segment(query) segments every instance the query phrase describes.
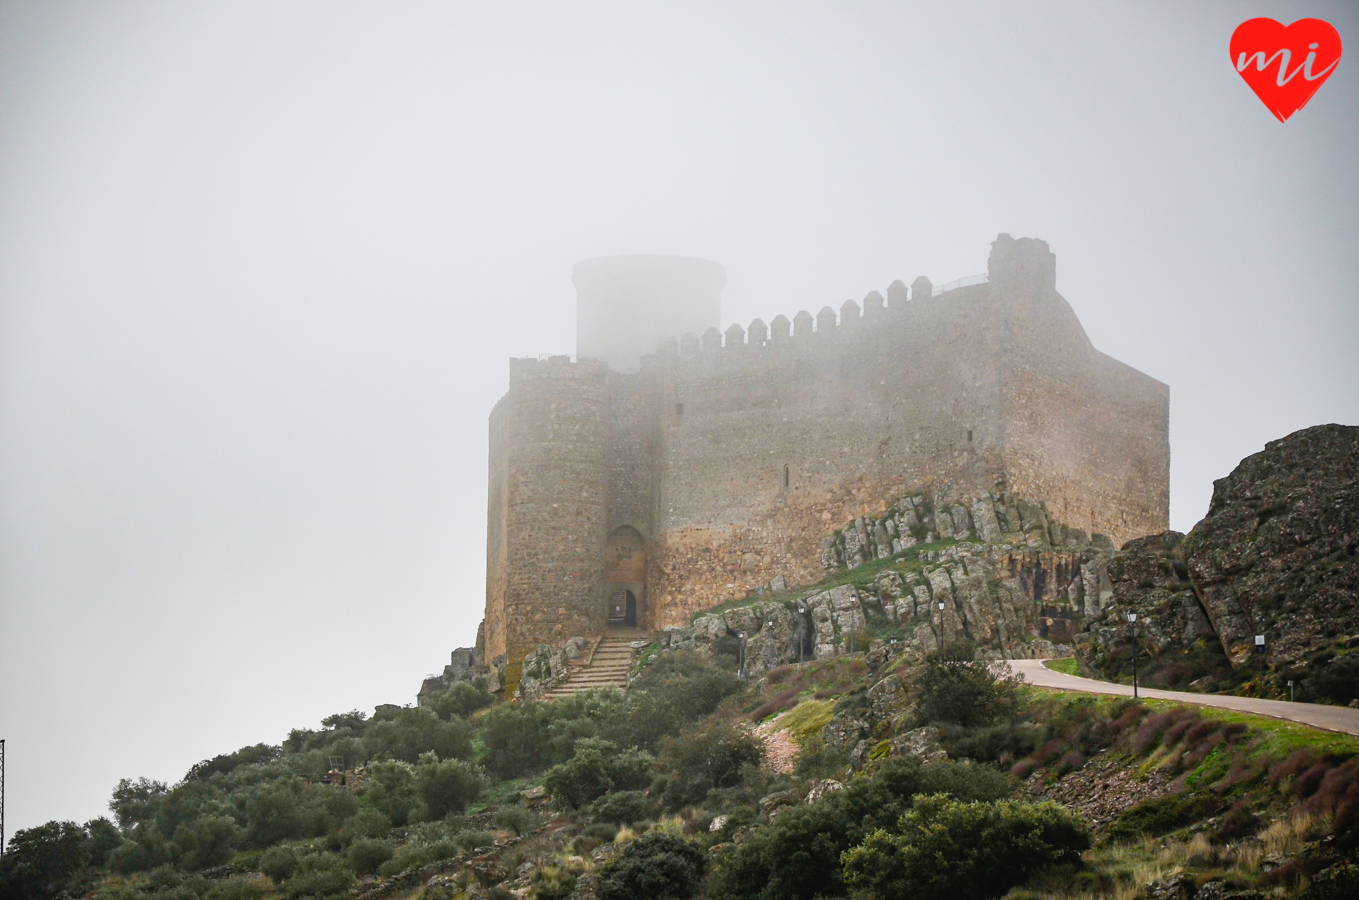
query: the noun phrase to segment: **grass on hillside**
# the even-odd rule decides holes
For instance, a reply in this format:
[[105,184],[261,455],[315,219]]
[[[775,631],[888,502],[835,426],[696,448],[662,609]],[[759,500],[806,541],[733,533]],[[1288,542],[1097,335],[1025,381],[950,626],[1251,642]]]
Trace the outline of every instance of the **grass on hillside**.
[[1049,669],[1060,673],[1075,676],[1080,676],[1078,661],[1073,657],[1058,659],[1049,659],[1044,662],[1044,666]]

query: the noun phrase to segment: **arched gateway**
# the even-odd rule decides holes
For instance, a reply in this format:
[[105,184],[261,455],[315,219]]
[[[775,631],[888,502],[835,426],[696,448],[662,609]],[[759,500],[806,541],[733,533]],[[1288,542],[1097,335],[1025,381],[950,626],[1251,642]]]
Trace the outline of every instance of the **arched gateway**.
[[643,606],[645,602],[646,552],[644,540],[639,532],[630,526],[621,526],[610,534],[607,540],[605,578],[608,601],[607,621],[610,626],[627,627],[638,627],[643,620]]

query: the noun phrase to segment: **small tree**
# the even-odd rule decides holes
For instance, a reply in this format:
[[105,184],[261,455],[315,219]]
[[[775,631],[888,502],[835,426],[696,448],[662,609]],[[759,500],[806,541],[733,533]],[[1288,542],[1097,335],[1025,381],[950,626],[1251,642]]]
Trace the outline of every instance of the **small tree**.
[[654,900],[688,900],[696,895],[702,884],[707,862],[706,854],[698,846],[674,835],[653,831],[628,844],[620,858],[605,866],[600,874],[599,900],[634,900],[639,897]]
[[1013,719],[1018,705],[1017,680],[1005,662],[979,659],[975,645],[967,641],[946,645],[927,655],[916,671],[914,682],[917,698],[915,718],[918,725],[949,723],[967,727],[988,725],[1000,719]]
[[675,809],[688,805],[701,803],[712,789],[733,787],[740,783],[743,769],[747,766],[759,764],[763,756],[763,746],[754,736],[727,723],[712,723],[695,731],[664,741],[661,748],[661,769],[672,776],[665,792],[664,801],[667,807]]
[[465,761],[453,759],[440,761],[433,751],[422,755],[416,769],[415,786],[425,806],[426,818],[439,820],[452,813],[460,813],[483,793],[486,787],[486,779],[479,768]]
[[549,770],[544,779],[544,787],[554,800],[572,808],[579,808],[612,791],[637,790],[646,786],[652,776],[654,760],[649,754],[633,749],[621,750],[611,742],[595,738],[584,738],[576,742],[575,753],[571,759]]

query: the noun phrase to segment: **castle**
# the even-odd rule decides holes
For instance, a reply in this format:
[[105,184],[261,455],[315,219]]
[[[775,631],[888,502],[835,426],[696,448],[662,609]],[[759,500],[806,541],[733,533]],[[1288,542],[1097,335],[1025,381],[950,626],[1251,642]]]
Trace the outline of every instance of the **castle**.
[[924,276],[840,306],[718,330],[723,268],[712,262],[676,257],[614,257],[577,264],[578,358],[511,359],[509,389],[490,415],[487,590],[482,651],[488,661],[501,655],[508,684],[517,683],[522,656],[538,645],[625,624],[654,629],[687,621],[690,614],[782,576],[791,584],[820,578],[823,539],[842,524],[923,486],[939,500],[962,500],[1000,489],[1042,500],[1056,520],[1122,541],[1167,529],[1169,499],[1168,386],[1096,350],[1056,285],[1055,258],[1044,241],[1001,234],[992,245],[986,274],[935,288]]

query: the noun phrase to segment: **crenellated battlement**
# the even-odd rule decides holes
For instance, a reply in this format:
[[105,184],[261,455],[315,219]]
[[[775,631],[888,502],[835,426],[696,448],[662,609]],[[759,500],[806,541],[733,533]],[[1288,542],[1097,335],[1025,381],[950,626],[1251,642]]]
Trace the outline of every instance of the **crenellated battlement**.
[[910,292],[899,279],[886,290],[893,299],[890,303],[875,289],[864,297],[862,308],[853,298],[841,304],[838,314],[830,305],[825,306],[814,316],[806,310],[799,311],[791,321],[781,314],[772,320],[772,331],[761,318],[755,318],[745,330],[736,322],[720,332],[716,326],[708,328],[701,336],[690,332],[682,336],[668,338],[661,342],[655,354],[643,358],[641,367],[645,370],[654,365],[654,358],[688,356],[721,350],[771,347],[792,339],[810,339],[830,336],[834,333],[853,333],[863,324],[885,324],[893,317],[904,320],[911,315],[912,305],[928,301],[955,290],[987,284],[987,273],[961,278],[941,286],[934,286],[925,276],[917,277]]

